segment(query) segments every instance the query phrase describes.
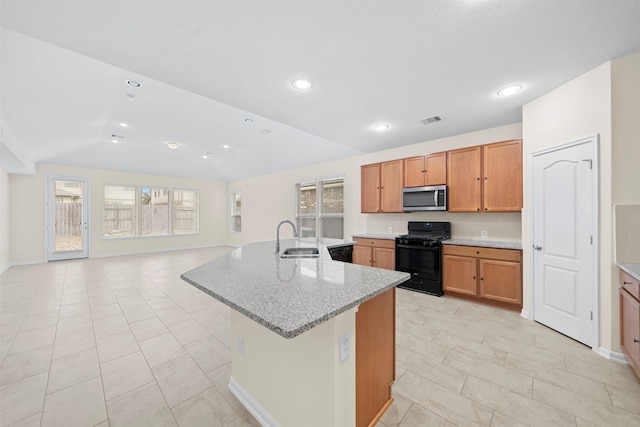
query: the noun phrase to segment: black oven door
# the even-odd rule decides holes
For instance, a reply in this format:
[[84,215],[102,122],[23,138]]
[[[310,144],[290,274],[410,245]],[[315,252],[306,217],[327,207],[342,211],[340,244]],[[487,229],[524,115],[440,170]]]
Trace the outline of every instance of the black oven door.
[[442,295],[441,246],[433,247],[404,244],[396,242],[396,270],[411,273],[411,279],[400,286],[401,287],[407,288],[439,296]]

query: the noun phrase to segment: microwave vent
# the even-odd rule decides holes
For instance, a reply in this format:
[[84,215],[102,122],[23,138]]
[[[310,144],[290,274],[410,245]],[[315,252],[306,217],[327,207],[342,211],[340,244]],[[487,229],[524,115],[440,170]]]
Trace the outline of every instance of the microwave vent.
[[421,120],[421,122],[425,125],[427,125],[432,123],[437,122],[442,120],[440,116],[434,116]]

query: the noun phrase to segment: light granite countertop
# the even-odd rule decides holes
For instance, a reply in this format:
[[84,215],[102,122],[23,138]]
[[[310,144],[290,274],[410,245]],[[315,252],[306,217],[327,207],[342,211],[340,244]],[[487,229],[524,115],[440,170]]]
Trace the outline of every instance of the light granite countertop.
[[410,275],[406,273],[363,266],[331,260],[327,248],[343,242],[334,239],[321,242],[298,240],[281,240],[281,250],[291,247],[319,247],[320,258],[297,258],[283,259],[275,254],[275,241],[262,242],[249,244],[182,274],[182,279],[255,321],[286,338],[292,338],[360,304],[409,279]]
[[489,240],[461,239],[457,239],[453,238],[453,239],[444,240],[442,243],[444,244],[466,246],[473,246],[493,248],[504,249],[509,249],[522,250],[522,245],[518,242],[513,242],[495,241]]
[[624,271],[636,279],[640,281],[640,264],[634,263],[618,262],[617,265],[620,269]]

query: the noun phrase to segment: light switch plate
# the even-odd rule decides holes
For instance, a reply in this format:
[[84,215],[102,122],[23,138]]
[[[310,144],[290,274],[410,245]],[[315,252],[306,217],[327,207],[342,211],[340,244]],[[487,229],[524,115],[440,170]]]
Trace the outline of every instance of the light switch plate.
[[481,233],[481,238],[485,239],[488,238],[488,234],[487,230],[482,230]]

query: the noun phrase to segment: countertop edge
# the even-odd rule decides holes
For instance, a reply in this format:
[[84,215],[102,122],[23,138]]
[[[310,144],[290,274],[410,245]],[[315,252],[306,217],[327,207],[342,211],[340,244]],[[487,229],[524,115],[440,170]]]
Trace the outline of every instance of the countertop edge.
[[286,330],[271,323],[251,312],[226,299],[204,287],[199,285],[181,274],[180,278],[186,282],[197,288],[236,311],[244,315],[281,336],[287,339],[293,338],[311,329],[316,326],[325,322],[336,316],[377,296],[388,290],[397,286],[410,278],[410,274],[406,273],[406,278],[395,281],[381,288],[338,309],[299,327],[294,330]]
[[635,263],[621,262],[617,262],[617,267],[619,268],[623,271],[630,275],[635,279],[639,281],[640,281],[640,264]]
[[522,250],[522,244],[518,242],[497,241],[485,240],[461,239],[453,238],[451,239],[443,240],[442,244],[462,246],[472,246],[492,248],[501,249]]
[[368,233],[364,232],[366,233],[360,233],[352,234],[351,237],[354,238],[367,238],[374,239],[391,240],[395,240],[398,235],[396,234],[374,233]]

